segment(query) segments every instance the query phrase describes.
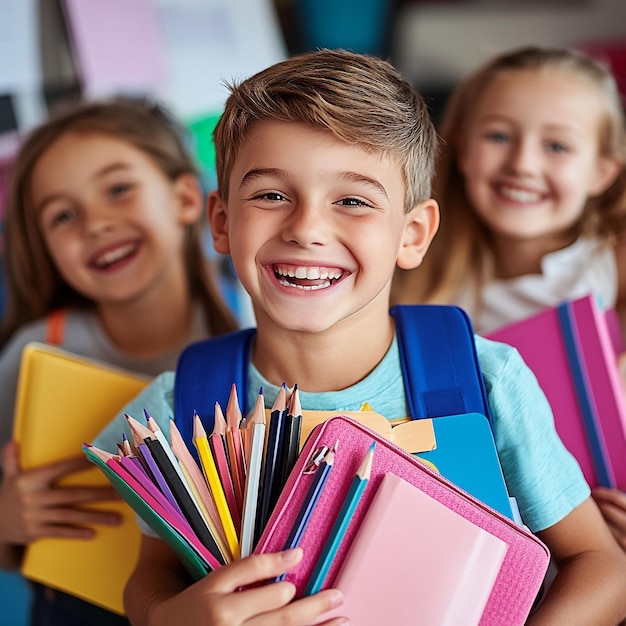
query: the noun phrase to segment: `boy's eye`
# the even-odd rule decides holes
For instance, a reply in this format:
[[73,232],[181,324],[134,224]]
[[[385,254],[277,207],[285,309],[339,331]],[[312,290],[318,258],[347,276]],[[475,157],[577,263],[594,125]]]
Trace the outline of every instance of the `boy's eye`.
[[371,204],[359,198],[352,197],[348,197],[341,200],[335,203],[342,206],[353,207],[371,207]]
[[257,194],[252,197],[253,200],[267,200],[273,202],[282,202],[288,199],[283,195],[281,193],[272,191],[273,192],[266,192]]

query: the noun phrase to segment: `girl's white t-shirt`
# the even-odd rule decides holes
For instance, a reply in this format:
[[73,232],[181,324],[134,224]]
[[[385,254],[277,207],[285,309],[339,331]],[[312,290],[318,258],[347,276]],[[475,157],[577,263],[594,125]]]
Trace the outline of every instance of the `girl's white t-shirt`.
[[611,246],[588,238],[581,238],[567,247],[547,255],[542,259],[541,274],[525,275],[511,279],[501,280],[493,278],[493,270],[487,273],[487,278],[479,295],[474,283],[467,283],[455,302],[467,311],[471,318],[477,333],[484,334],[530,316],[546,308],[556,306],[565,300],[579,298],[594,292],[605,309],[614,307],[616,303],[618,274],[614,251]]

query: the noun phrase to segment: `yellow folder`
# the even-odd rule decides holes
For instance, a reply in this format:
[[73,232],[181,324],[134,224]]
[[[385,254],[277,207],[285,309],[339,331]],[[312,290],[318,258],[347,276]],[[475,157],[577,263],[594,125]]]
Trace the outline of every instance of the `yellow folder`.
[[[81,449],[83,442],[91,442],[116,414],[148,384],[149,378],[78,356],[49,345],[33,342],[24,347],[19,373],[14,428],[14,437],[20,445],[20,461],[22,469],[30,469],[66,458],[83,456]],[[27,547],[22,568],[24,576],[71,594],[123,615],[122,593],[126,582],[137,560],[140,535],[132,510],[123,501],[89,504],[90,507],[119,512],[123,517],[122,525],[115,527],[96,526],[97,536],[91,540],[61,539],[39,539]],[[107,478],[95,467],[67,477],[62,484],[87,485],[108,485]]]

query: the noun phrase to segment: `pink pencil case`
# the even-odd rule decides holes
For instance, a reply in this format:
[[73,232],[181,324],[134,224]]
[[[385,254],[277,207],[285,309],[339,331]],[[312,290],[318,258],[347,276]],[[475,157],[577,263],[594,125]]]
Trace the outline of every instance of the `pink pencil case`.
[[[394,474],[504,542],[507,550],[480,621],[481,626],[512,626],[524,624],[542,584],[550,559],[548,548],[530,532],[470,495],[418,460],[375,432],[347,417],[336,416],[317,426],[307,440],[255,549],[255,554],[283,550],[314,474],[303,472],[320,449],[338,444],[333,468],[301,541],[304,557],[299,565],[287,573],[286,578],[296,586],[298,597],[302,596],[358,467],[373,440],[376,446],[370,481],[357,507],[322,588],[331,587],[378,486],[386,473]],[[398,533],[411,532],[411,519],[398,519]],[[390,598],[390,616],[393,615],[393,600]]]

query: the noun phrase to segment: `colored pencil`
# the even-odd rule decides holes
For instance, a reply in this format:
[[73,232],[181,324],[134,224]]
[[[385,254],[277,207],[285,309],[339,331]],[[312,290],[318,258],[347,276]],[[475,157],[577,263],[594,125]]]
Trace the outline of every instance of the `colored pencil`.
[[305,595],[311,595],[320,592],[344,536],[369,480],[374,456],[375,442],[373,442],[364,457],[355,475],[337,518],[334,523],[329,536],[324,546],[320,557],[310,578],[305,591]]
[[252,553],[254,545],[255,529],[259,496],[259,490],[266,428],[264,399],[261,387],[257,397],[257,401],[249,423],[251,445],[250,456],[245,486],[240,546],[242,559]]
[[208,436],[209,445],[214,458],[218,473],[237,533],[240,533],[241,519],[241,508],[236,499],[230,465],[226,453],[225,435],[226,433],[226,421],[220,405],[216,401],[215,406],[214,429],[211,435]]
[[90,460],[98,465],[108,476],[113,474],[115,479],[110,479],[117,488],[115,480],[123,482],[127,489],[131,490],[137,497],[130,506],[138,503],[151,509],[181,535],[192,549],[206,562],[208,569],[216,569],[222,565],[219,561],[202,543],[194,532],[190,530],[187,522],[180,524],[178,518],[170,515],[168,510],[163,508],[160,503],[145,489],[143,485],[130,474],[126,470],[119,462],[109,456],[103,456],[99,453],[109,454],[92,446],[84,445],[83,449]]
[[[186,525],[190,532],[192,532],[191,528],[179,508],[173,506],[171,502],[153,482],[148,475],[135,464],[129,462],[131,457],[121,457],[117,461],[156,499],[164,509],[169,511],[172,516],[179,520],[181,524]],[[93,451],[97,453],[97,448]],[[107,459],[102,459],[106,461]]]
[[260,533],[267,523],[273,507],[273,495],[275,494],[274,483],[280,480],[280,470],[277,466],[277,461],[279,457],[279,447],[281,443],[281,437],[286,409],[286,387],[284,383],[280,388],[270,413],[270,422],[267,428],[267,439],[261,488],[260,504],[256,524],[256,541],[260,537]]
[[237,506],[237,510],[240,517],[243,506],[243,497],[245,481],[245,462],[243,456],[243,450],[240,427],[242,415],[239,405],[236,386],[232,383],[230,395],[226,410],[226,439],[230,462],[230,466],[232,479]]
[[144,442],[147,437],[152,437],[153,435],[152,431],[148,427],[141,424],[138,420],[127,414],[125,414],[125,417],[135,442],[137,444]]
[[165,477],[185,517],[200,540],[219,561],[224,564],[225,560],[217,543],[198,507],[173,465],[161,442],[157,439],[146,438],[145,442],[158,466]]
[[194,425],[193,440],[198,452],[205,477],[215,502],[218,513],[223,526],[227,541],[234,559],[239,558],[239,544],[237,534],[233,523],[232,516],[227,503],[224,492],[208,442],[205,430],[198,415],[196,415]]
[[173,419],[170,424],[170,437],[172,450],[178,459],[182,470],[186,475],[199,503],[206,522],[227,562],[233,559],[229,549],[215,503],[210,493],[202,473],[195,460],[188,449]]
[[302,411],[297,384],[296,384],[290,396],[284,429],[285,431],[281,467],[281,488],[284,486],[290,473],[294,466],[300,451],[300,442],[302,423],[303,418]]
[[[308,489],[293,526],[285,543],[284,550],[291,549],[299,546],[302,538],[320,498],[333,466],[335,454],[338,446],[338,442],[336,442],[334,447],[328,451],[320,463],[314,475],[311,483]],[[284,581],[285,573],[276,579]]]
[[142,443],[138,447],[139,452],[147,467],[150,475],[153,479],[153,481],[176,510],[177,509],[183,517],[184,515],[165,477],[153,457],[152,453],[146,444]]
[[[156,421],[150,416],[148,412],[144,409],[145,416],[148,429],[152,432],[154,437],[160,442],[173,467],[190,496],[195,500],[192,490],[181,468],[180,464],[173,451],[169,442]],[[199,506],[198,501],[195,505]]]

